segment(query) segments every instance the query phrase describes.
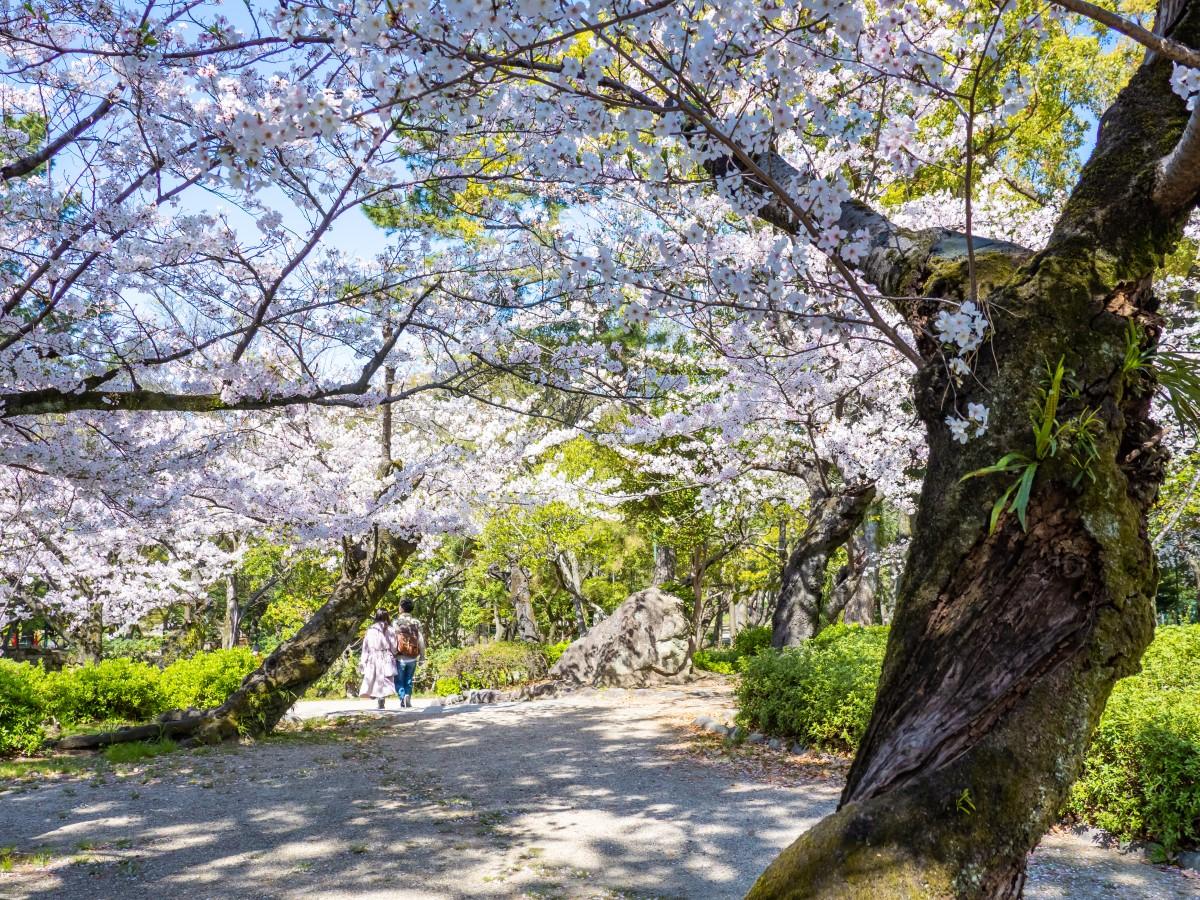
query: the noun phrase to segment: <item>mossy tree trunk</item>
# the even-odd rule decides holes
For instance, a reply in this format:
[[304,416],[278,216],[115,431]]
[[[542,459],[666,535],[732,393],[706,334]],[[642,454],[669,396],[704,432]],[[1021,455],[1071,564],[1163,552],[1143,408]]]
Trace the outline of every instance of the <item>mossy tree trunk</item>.
[[358,634],[360,627],[379,604],[406,561],[417,548],[414,542],[377,526],[362,540],[343,542],[343,570],[328,601],[311,617],[294,637],[280,644],[222,705],[205,713],[196,730],[196,736],[203,740],[216,741],[242,734],[257,736],[271,731],[290,707],[342,654]]
[[[929,463],[873,716],[850,773],[839,810],[800,837],[775,860],[752,889],[750,897],[1016,897],[1021,893],[1027,857],[1060,810],[1115,681],[1133,672],[1152,635],[1156,568],[1145,519],[1162,477],[1161,430],[1149,419],[1152,368],[1124,365],[1131,322],[1145,351],[1154,347],[1160,325],[1149,281],[1178,238],[1197,195],[1174,207],[1155,200],[1160,165],[1183,135],[1189,114],[1170,88],[1171,63],[1153,58],[1143,65],[1102,120],[1096,148],[1046,248],[1027,259],[1010,247],[984,243],[976,270],[985,272],[995,333],[976,370],[980,383],[960,388],[958,397],[990,405],[992,428],[965,446],[952,442],[944,421],[949,412],[945,369],[924,328],[938,306],[919,302],[906,309],[925,363],[916,379],[916,405],[929,433]],[[989,533],[988,513],[1012,476],[962,477],[1014,450],[1035,456],[1028,414],[1048,369],[1062,359],[1078,392],[1063,398],[1059,421],[1088,410],[1098,418],[1097,456],[1083,477],[1064,452],[1041,461],[1028,505],[1027,530],[1009,514]],[[880,228],[872,261],[876,282],[895,294],[962,299],[967,294],[963,241],[947,233],[915,234]],[[1191,0],[1173,36],[1195,47],[1200,33],[1200,2]],[[871,217],[859,205],[847,213],[858,221]]]
[[873,484],[856,484],[833,489],[828,494],[815,496],[808,526],[788,556],[782,575],[780,592],[774,611],[772,627],[772,645],[777,648],[796,646],[815,635],[830,617],[824,594],[825,575],[831,555],[848,540],[861,523],[875,495]]

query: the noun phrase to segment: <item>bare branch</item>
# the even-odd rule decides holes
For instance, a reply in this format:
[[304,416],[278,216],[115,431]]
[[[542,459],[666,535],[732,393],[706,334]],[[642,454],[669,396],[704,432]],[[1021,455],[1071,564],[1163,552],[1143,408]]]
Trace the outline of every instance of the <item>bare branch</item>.
[[0,181],[4,182],[30,173],[51,159],[62,149],[79,138],[83,133],[103,117],[112,107],[119,91],[111,94],[102,101],[87,115],[81,119],[72,127],[47,144],[42,150],[16,160],[0,168]]
[[1169,59],[1194,68],[1200,68],[1200,52],[1191,48],[1184,44],[1156,32],[1160,31],[1165,32],[1171,23],[1167,21],[1156,23],[1155,31],[1151,31],[1110,11],[1085,0],[1050,0],[1054,4],[1104,25],[1132,39],[1151,51]]

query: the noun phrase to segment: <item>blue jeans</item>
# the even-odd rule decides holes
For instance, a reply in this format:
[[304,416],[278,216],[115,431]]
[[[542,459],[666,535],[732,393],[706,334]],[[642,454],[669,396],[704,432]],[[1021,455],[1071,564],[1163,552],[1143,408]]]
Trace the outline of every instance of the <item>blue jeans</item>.
[[417,663],[416,659],[408,660],[396,659],[397,671],[395,678],[396,691],[400,698],[412,695],[413,685],[413,680]]

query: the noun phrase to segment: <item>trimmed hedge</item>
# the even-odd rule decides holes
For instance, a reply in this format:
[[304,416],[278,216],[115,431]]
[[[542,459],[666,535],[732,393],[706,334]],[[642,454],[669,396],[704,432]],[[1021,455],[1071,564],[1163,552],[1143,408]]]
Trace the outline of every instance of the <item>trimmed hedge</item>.
[[762,650],[745,660],[737,694],[739,702],[738,723],[744,727],[823,749],[850,751],[855,749],[868,724],[875,696],[889,629],[840,624],[831,626],[801,646],[780,651]]
[[1200,843],[1200,625],[1160,627],[1142,662],[1142,672],[1116,683],[1079,777],[1073,787],[1067,806],[1067,815],[1102,828],[1124,840],[1143,839],[1161,844],[1167,856],[1183,845]]
[[[1067,817],[1099,827],[1124,840],[1142,839],[1160,844],[1168,857],[1182,846],[1200,844],[1200,625],[1160,627],[1142,662],[1143,671],[1116,684],[1064,811]],[[738,692],[740,709],[737,721],[744,726],[820,748],[853,752],[866,728],[872,710],[888,629],[836,625],[800,647],[782,651],[765,651],[746,660]]]

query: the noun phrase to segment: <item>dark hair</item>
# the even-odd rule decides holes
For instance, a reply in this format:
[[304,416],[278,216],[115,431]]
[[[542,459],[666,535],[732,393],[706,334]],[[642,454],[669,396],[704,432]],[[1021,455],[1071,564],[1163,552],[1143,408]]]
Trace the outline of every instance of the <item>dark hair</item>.
[[414,604],[413,600],[407,598],[402,600],[400,604],[401,610],[405,613],[412,613],[414,609]]
[[390,623],[391,617],[387,609],[382,609],[377,610],[374,616],[374,622],[379,623]]

